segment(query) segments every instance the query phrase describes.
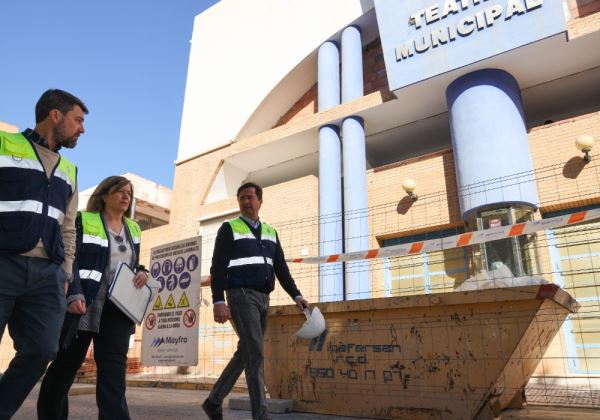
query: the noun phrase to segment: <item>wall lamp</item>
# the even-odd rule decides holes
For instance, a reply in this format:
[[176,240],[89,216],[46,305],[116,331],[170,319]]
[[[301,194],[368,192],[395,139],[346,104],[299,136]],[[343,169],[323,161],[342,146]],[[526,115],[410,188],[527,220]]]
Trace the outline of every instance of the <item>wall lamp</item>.
[[408,195],[415,202],[418,198],[417,194],[413,193],[416,188],[416,183],[413,179],[409,178],[406,178],[402,183],[402,187]]
[[589,153],[591,150],[595,142],[593,136],[586,134],[578,136],[575,142],[577,149],[584,153],[583,159],[585,163],[589,163],[592,158]]

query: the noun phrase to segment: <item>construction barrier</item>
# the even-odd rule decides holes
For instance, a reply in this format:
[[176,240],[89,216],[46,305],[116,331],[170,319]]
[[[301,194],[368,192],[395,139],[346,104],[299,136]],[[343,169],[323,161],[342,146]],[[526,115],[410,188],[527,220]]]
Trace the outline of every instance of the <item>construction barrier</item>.
[[431,252],[469,246],[517,236],[531,234],[544,230],[557,228],[594,220],[600,218],[600,208],[544,219],[470,232],[438,239],[426,240],[374,249],[322,256],[291,258],[285,260],[290,263],[320,264],[382,258],[396,257],[427,252]]

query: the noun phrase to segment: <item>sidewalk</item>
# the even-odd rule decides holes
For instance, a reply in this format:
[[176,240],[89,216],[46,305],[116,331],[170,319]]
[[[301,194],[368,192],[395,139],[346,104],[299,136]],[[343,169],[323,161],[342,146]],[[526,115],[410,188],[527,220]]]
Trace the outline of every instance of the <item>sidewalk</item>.
[[[183,389],[138,387],[128,386],[127,395],[130,412],[132,419],[154,420],[171,419],[207,419],[200,406],[202,402],[208,395],[209,390],[189,390]],[[501,419],[551,420],[556,419],[600,419],[600,410],[533,406],[522,410],[509,410],[502,413]],[[91,420],[99,418],[96,406],[94,385],[75,383],[73,387],[69,402],[70,406],[70,420]],[[356,420],[356,417],[349,417],[291,412],[284,414],[271,414],[272,420]],[[28,420],[36,418],[36,402],[39,389],[37,385],[13,419],[18,420]],[[226,408],[223,415],[226,420],[241,420],[251,419],[250,411],[230,410]],[[229,396],[235,398],[248,396],[244,393],[233,393]],[[223,407],[228,407],[227,400]]]
[[[138,387],[128,386],[127,391],[127,396],[131,419],[157,420],[168,419],[207,419],[200,405],[208,395],[209,390],[194,390],[163,388]],[[69,420],[93,420],[99,418],[95,398],[95,385],[75,383],[72,388],[69,400],[70,413]],[[356,420],[356,417],[346,417],[293,412],[284,414],[271,414],[272,420],[307,420],[311,419],[320,420]],[[13,420],[28,420],[36,418],[36,402],[39,389],[38,383],[21,408],[13,418]],[[250,411],[236,410],[228,410],[228,398],[224,405],[224,419],[229,420],[244,420],[252,418]],[[230,398],[246,397],[247,393],[231,393]]]

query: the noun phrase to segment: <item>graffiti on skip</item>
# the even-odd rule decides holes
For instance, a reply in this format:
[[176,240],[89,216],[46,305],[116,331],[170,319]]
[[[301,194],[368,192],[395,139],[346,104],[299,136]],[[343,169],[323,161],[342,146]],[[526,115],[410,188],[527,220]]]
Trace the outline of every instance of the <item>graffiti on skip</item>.
[[308,372],[311,377],[325,379],[333,379],[337,378],[361,381],[380,381],[384,383],[399,382],[406,390],[411,380],[411,375],[405,372],[405,366],[398,363],[393,364],[383,369],[373,369],[369,367],[370,356],[385,353],[390,354],[401,353],[401,347],[393,336],[392,344],[368,344],[345,342],[329,343],[325,345],[329,330],[325,330],[321,335],[312,339],[308,346],[308,351],[318,353],[329,353],[327,360],[333,365],[326,367],[308,367]]

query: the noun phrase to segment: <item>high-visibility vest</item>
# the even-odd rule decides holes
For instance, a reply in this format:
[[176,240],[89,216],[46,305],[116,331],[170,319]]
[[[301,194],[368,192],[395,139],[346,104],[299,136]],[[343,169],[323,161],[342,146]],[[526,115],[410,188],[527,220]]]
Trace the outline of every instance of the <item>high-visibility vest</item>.
[[[83,211],[78,213],[77,224],[77,257],[75,266],[81,283],[82,291],[88,304],[94,300],[99,289],[100,283],[109,264],[110,257],[109,238],[106,227],[100,213]],[[139,259],[141,234],[141,230],[138,224],[134,220],[124,217],[125,225],[126,238],[133,247],[134,253],[134,269],[137,267]]]
[[60,228],[64,220],[68,200],[75,191],[77,175],[77,167],[61,155],[57,164],[52,170],[49,179],[32,143],[20,133],[8,133],[0,131],[0,255],[17,255],[33,249],[40,238],[47,254],[51,260],[59,264],[63,262],[65,254]]
[[227,288],[247,287],[268,292],[273,291],[275,278],[273,264],[277,246],[277,235],[275,229],[269,225],[261,222],[261,234],[260,239],[256,238],[246,223],[240,217],[228,221],[233,233],[234,244],[227,270]]

